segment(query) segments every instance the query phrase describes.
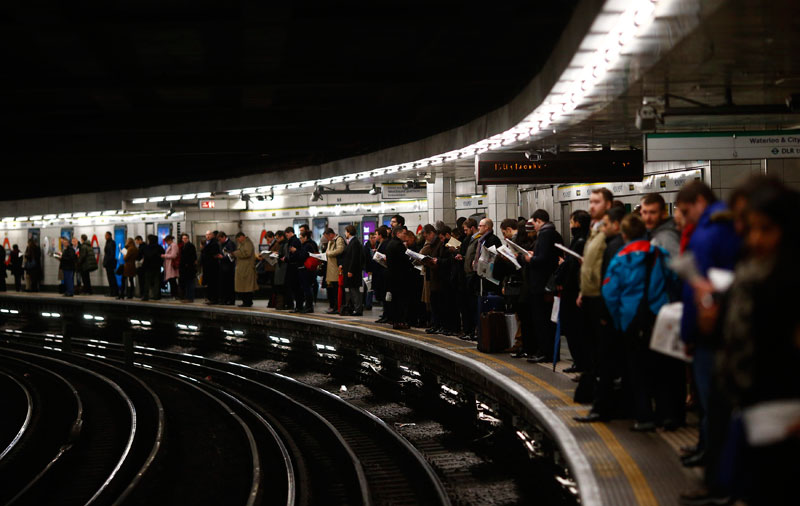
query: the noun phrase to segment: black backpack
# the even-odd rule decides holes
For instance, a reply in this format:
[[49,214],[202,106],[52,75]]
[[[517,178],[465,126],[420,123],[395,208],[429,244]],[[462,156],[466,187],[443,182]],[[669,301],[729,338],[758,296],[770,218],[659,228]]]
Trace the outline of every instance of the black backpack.
[[637,308],[636,314],[625,331],[624,335],[628,341],[637,346],[649,347],[650,338],[655,324],[656,316],[650,309],[649,304],[649,288],[652,270],[658,255],[657,247],[653,252],[648,252],[645,257],[645,263],[646,271],[644,288],[642,297]]

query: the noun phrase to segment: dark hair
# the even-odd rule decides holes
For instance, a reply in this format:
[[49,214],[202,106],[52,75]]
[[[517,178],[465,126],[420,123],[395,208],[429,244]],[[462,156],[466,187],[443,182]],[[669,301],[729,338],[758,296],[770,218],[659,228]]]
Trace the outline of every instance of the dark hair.
[[267,231],[265,235],[268,238],[273,238],[275,235],[275,233],[271,231]]
[[17,244],[13,244],[12,247],[12,249],[19,249],[18,245]]
[[308,240],[312,240],[312,233],[309,228],[308,230],[302,230],[300,234],[300,236]]
[[678,192],[676,198],[676,203],[695,203],[699,197],[703,197],[709,204],[716,202],[717,199],[710,187],[700,180],[694,180],[684,185]]
[[624,217],[626,213],[624,206],[623,207],[617,206],[612,206],[606,213],[610,222],[617,223],[621,222]]
[[479,225],[478,224],[473,218],[468,218],[464,221],[463,225],[465,225],[469,228],[475,228]]
[[137,240],[144,241],[144,240],[141,235],[137,235],[136,237],[135,235],[135,240]]
[[285,233],[290,233],[294,234],[295,232],[293,227],[289,226],[290,227],[286,227],[284,230]]
[[335,231],[331,228],[329,227],[324,230],[324,235],[335,234]]
[[406,231],[406,229],[402,226],[399,225],[391,229],[391,234],[396,237],[398,233],[401,233]]
[[283,230],[279,230],[275,232],[275,236],[278,237],[285,237],[285,232]]
[[445,224],[442,224],[437,230],[438,235],[439,234],[452,234],[452,228]]
[[402,215],[398,214],[395,215],[391,217],[391,218],[395,219],[396,223],[397,223],[400,225],[405,225],[405,219]]
[[298,228],[302,230],[303,229],[310,230],[310,228],[308,224],[306,223],[300,224]]
[[459,217],[456,222],[456,227],[460,229],[462,228],[464,223],[467,219],[468,218],[461,216],[463,217]]
[[658,193],[653,193],[649,193],[644,196],[641,201],[641,205],[647,205],[658,204],[660,211],[664,212],[666,205],[664,198]]
[[516,219],[512,218],[507,218],[502,221],[500,225],[501,230],[509,228],[516,230],[518,229],[518,222]]
[[165,241],[170,240],[174,240],[174,239],[173,235],[169,234],[167,235],[166,235],[164,239]]
[[376,231],[379,236],[384,239],[388,238],[389,234],[389,229],[386,225],[381,225]]
[[351,236],[355,237],[356,233],[356,229],[354,225],[350,224],[345,227],[346,232],[350,234]]
[[244,237],[245,235],[242,231],[236,233],[235,238],[237,238]]
[[219,239],[219,237],[223,237],[227,238],[227,234],[224,231],[220,231],[216,234]]
[[613,201],[610,209],[617,208],[622,209],[624,212],[625,210],[625,204],[622,202],[618,200],[614,200],[616,201]]
[[588,230],[590,226],[591,222],[591,217],[587,211],[583,210],[576,210],[571,213],[571,219],[576,222],[579,226],[581,230]]
[[158,243],[158,238],[156,235],[152,235],[152,234],[147,236],[147,244],[152,245],[157,245]]
[[537,220],[537,219],[542,221],[546,223],[550,221],[550,217],[548,212],[546,210],[542,209],[538,209],[532,214],[532,219]]
[[113,234],[109,231],[106,231],[105,234],[108,235],[112,235],[113,238]]
[[645,236],[647,231],[645,224],[641,217],[632,213],[627,215],[622,219],[621,226],[622,232],[628,240],[638,239]]
[[188,237],[190,238],[189,234],[185,233],[182,233],[181,235],[181,239],[183,237]]
[[434,233],[436,232],[436,230],[433,225],[429,224],[426,224],[423,228],[423,234]]
[[614,198],[613,193],[605,187],[601,187],[599,188],[595,188],[591,190],[590,194],[601,194],[603,198],[606,202],[613,202]]

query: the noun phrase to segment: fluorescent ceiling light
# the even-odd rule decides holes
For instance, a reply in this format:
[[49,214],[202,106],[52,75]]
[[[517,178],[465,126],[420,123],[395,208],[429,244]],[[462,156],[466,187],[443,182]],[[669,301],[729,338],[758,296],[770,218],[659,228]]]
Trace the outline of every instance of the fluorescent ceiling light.
[[198,199],[209,198],[212,196],[211,192],[201,192],[196,194],[196,196]]
[[181,195],[171,195],[166,197],[166,201],[177,201],[181,199]]
[[132,201],[133,204],[142,204],[147,202],[149,200],[146,198],[134,198]]
[[74,214],[73,212],[73,217],[77,218],[84,217],[85,217],[87,213],[85,212],[75,212]]
[[24,216],[20,217],[16,217],[16,221],[18,222],[27,221],[28,219],[28,217],[27,216]]
[[184,200],[189,200],[194,199],[196,198],[196,194],[192,193],[190,194],[186,194],[181,197]]
[[47,214],[49,215],[44,215],[43,218],[45,220],[52,220],[57,218],[57,215],[55,214]]
[[63,213],[58,215],[58,218],[62,219],[65,218],[71,218],[72,214],[70,213]]
[[107,211],[103,211],[102,215],[105,216],[112,216],[117,214],[117,210],[105,210]]
[[32,221],[39,221],[43,219],[42,215],[34,215],[36,216],[31,216],[30,219]]
[[148,199],[148,202],[152,203],[156,203],[161,202],[165,200],[165,197],[161,196],[156,196],[158,197],[152,197]]
[[101,215],[102,213],[99,211],[92,211],[94,212],[89,212],[88,215],[90,217],[96,217]]

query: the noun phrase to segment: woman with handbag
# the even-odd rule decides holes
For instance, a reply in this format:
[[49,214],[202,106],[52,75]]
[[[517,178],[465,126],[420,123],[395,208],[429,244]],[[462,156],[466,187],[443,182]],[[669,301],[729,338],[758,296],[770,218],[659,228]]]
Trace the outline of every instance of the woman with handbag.
[[301,289],[302,299],[298,300],[294,312],[313,313],[313,308],[314,296],[312,287],[314,279],[316,276],[319,260],[309,255],[312,253],[316,254],[319,251],[316,244],[312,238],[311,231],[306,230],[301,232],[300,237],[301,246],[300,253],[300,257],[302,261],[302,265],[298,270],[298,276]]
[[177,280],[179,276],[179,246],[174,242],[174,237],[170,234],[165,237],[164,240],[167,245],[166,252],[161,256],[164,260],[164,279],[168,282],[170,289],[170,294],[174,299],[178,299],[178,291]]

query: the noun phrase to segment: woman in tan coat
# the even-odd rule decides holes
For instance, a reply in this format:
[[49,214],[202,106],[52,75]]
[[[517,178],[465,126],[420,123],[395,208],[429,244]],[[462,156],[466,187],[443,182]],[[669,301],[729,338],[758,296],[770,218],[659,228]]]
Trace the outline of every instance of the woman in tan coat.
[[239,247],[231,254],[236,258],[235,275],[235,291],[241,294],[242,302],[241,307],[251,307],[253,304],[253,292],[258,289],[257,278],[255,268],[256,258],[254,244],[244,233],[240,232],[236,234],[236,241]]
[[124,261],[122,285],[118,298],[122,300],[125,296],[125,291],[126,283],[128,286],[128,291],[127,298],[131,300],[134,296],[134,279],[136,276],[136,267],[135,263],[138,256],[138,249],[133,238],[128,238],[126,244],[126,252],[124,256]]

